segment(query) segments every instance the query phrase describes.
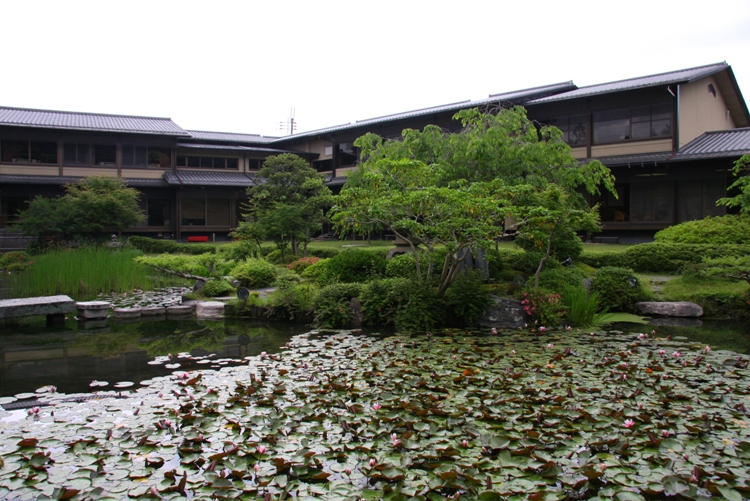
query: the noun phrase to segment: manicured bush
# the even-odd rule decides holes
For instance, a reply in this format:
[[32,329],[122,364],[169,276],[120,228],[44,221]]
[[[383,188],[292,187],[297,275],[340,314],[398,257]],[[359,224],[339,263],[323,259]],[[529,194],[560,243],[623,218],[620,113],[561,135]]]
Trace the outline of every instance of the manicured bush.
[[600,268],[605,266],[624,267],[628,267],[628,261],[625,256],[624,252],[605,251],[603,252],[587,252],[581,255],[577,260],[578,261],[594,268]]
[[234,288],[230,282],[224,279],[217,279],[215,280],[210,280],[206,282],[204,288],[202,289],[204,296],[209,297],[216,297],[229,295],[234,292]]
[[235,268],[231,270],[230,275],[241,282],[241,286],[252,288],[260,288],[270,286],[274,281],[278,272],[278,268],[269,262],[262,259],[251,259],[243,263],[238,264]]
[[341,252],[337,249],[320,248],[308,247],[307,250],[307,255],[310,256],[318,257],[322,259],[334,257]]
[[699,293],[691,296],[690,300],[698,304],[703,308],[705,317],[727,319],[746,319],[750,318],[750,304],[748,301],[750,298],[747,293],[743,294],[717,293]]
[[330,259],[327,265],[325,275],[322,279],[327,283],[340,282],[344,283],[365,282],[376,278],[380,278],[384,276],[386,265],[386,261],[383,253],[360,250],[347,250]]
[[406,278],[385,278],[371,281],[363,285],[359,298],[362,306],[362,317],[364,325],[379,326],[396,326],[397,313],[400,306],[406,300],[405,293],[409,285],[410,280]]
[[[412,253],[406,253],[397,255],[387,261],[385,272],[386,277],[399,278],[410,278],[415,276],[416,270],[416,265],[414,257]],[[428,263],[421,262],[420,264],[424,266]]]
[[231,244],[218,247],[219,251],[217,251],[227,259],[237,261],[244,261],[249,258],[257,258],[261,256],[260,249],[254,242],[247,240],[241,240]]
[[303,278],[309,278],[318,281],[318,279],[325,275],[330,259],[324,258],[311,265],[304,270],[301,274]]
[[461,273],[447,290],[443,298],[446,308],[448,323],[455,326],[468,326],[473,324],[483,316],[489,303],[489,293],[482,288],[482,282],[476,273]]
[[172,240],[156,239],[147,237],[135,236],[130,236],[128,239],[129,244],[138,249],[151,254],[161,254],[166,253],[173,254],[177,253],[197,255],[207,253],[216,253],[217,247],[212,245],[206,244],[193,243],[189,244],[176,242]]
[[314,299],[313,304],[315,324],[320,327],[335,328],[342,328],[351,326],[353,315],[350,305],[351,299],[359,296],[362,286],[360,283],[335,283],[324,287],[319,290]]
[[570,266],[564,267],[564,266],[548,269],[545,267],[540,275],[540,287],[564,295],[570,291],[580,288],[582,285],[582,281],[585,277],[585,273],[581,270],[575,267]]
[[302,281],[302,277],[298,274],[291,270],[284,268],[277,268],[277,275],[272,285],[279,288],[290,287],[299,283]]
[[290,250],[285,251],[284,256],[284,260],[282,260],[282,254],[279,249],[275,249],[265,255],[265,259],[270,262],[276,264],[283,264],[290,263],[294,261],[299,259],[299,256],[292,254]]
[[445,316],[445,304],[436,296],[436,291],[416,281],[409,280],[401,291],[402,297],[396,316],[395,326],[399,331],[422,332],[432,328],[442,323]]
[[289,284],[278,289],[269,295],[268,300],[265,306],[266,310],[265,315],[269,318],[276,320],[296,322],[309,322],[313,320],[313,302],[318,290],[315,284]]
[[1,255],[0,256],[0,269],[8,271],[23,271],[31,262],[28,255],[22,251],[14,251]]
[[635,311],[635,303],[646,300],[648,296],[637,277],[635,277],[632,269],[615,267],[604,267],[598,270],[592,281],[591,287],[591,291],[599,294],[601,307],[614,311]]
[[705,244],[719,245],[728,244],[747,244],[750,233],[750,214],[739,214],[737,215],[728,215],[717,217],[709,217],[699,220],[681,223],[657,232],[654,238],[656,242]]
[[307,268],[312,265],[321,260],[321,258],[317,257],[304,257],[292,262],[286,266],[287,269],[295,272],[296,273],[300,274]]

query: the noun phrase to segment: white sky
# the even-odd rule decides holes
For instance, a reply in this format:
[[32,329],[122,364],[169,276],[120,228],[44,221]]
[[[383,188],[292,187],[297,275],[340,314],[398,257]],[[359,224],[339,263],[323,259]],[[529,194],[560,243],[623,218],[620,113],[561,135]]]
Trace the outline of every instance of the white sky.
[[0,106],[167,117],[186,129],[286,135],[278,126],[295,107],[299,132],[400,112],[570,80],[582,86],[725,61],[732,66],[745,99],[750,101],[750,2],[746,0],[629,0],[625,2],[596,1],[498,0],[411,0],[360,2],[355,0],[257,1],[130,0],[126,1],[0,1],[2,64],[0,75]]

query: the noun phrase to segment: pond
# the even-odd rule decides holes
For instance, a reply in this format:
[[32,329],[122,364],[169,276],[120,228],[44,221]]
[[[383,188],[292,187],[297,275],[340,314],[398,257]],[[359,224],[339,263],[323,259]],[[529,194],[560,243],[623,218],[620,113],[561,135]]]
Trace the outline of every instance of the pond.
[[[47,327],[42,317],[0,326],[0,397],[32,392],[41,387],[54,385],[60,393],[83,393],[101,390],[112,390],[118,383],[133,382],[137,386],[142,381],[174,372],[196,369],[213,369],[245,363],[244,358],[258,355],[263,352],[275,353],[282,349],[292,336],[309,331],[307,326],[240,320],[198,321],[193,318],[147,322],[122,323],[110,318],[104,326],[90,329],[73,319],[67,319],[64,327]],[[659,337],[682,337],[721,349],[750,355],[750,325],[735,322],[703,321],[702,325],[672,326],[658,326],[624,323],[612,325],[610,329],[626,332],[649,332],[655,329]]]
[[136,386],[142,381],[181,370],[217,368],[245,363],[244,358],[265,352],[272,353],[278,352],[292,336],[310,330],[304,326],[284,325],[239,320],[201,321],[191,318],[176,320],[165,319],[153,322],[119,323],[114,319],[109,319],[101,326],[90,328],[71,318],[62,327],[47,327],[44,318],[39,317],[0,326],[0,397],[30,392],[48,385],[54,385],[60,393],[80,393],[101,390],[112,390],[117,383],[134,382]]

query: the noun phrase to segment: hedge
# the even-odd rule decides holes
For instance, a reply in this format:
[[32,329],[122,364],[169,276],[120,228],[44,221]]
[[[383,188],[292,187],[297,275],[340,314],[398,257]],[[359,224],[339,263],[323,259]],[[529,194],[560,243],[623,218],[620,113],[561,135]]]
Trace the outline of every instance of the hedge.
[[213,245],[194,243],[189,244],[176,242],[172,240],[154,239],[154,238],[138,236],[130,236],[128,242],[134,247],[146,253],[157,254],[169,253],[170,254],[189,254],[198,255],[206,253],[216,253],[217,247]]

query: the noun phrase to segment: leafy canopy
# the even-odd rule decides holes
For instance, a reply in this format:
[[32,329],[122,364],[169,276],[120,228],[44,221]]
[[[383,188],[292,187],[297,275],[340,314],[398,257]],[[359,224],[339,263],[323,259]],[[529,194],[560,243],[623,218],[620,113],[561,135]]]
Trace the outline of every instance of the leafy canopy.
[[63,240],[96,236],[105,231],[120,231],[136,224],[143,219],[144,215],[139,205],[140,193],[136,189],[128,187],[122,179],[102,176],[92,176],[81,180],[73,184],[65,185],[66,195],[56,198],[38,197],[31,201],[28,208],[20,213],[16,226],[26,235],[33,236],[40,240],[46,239]]
[[[496,114],[483,114],[476,110],[464,110],[454,116],[465,126],[459,133],[447,133],[435,126],[426,126],[423,131],[408,129],[403,132],[403,140],[386,140],[374,134],[363,135],[355,143],[361,150],[363,160],[337,199],[332,218],[339,231],[361,234],[384,229],[392,232],[407,242],[414,251],[422,244],[430,253],[440,244],[448,249],[440,279],[440,294],[444,293],[455,278],[461,261],[472,248],[483,247],[514,230],[535,232],[536,238],[550,239],[563,228],[570,230],[598,228],[598,213],[589,207],[578,189],[597,194],[600,183],[614,193],[614,179],[608,169],[597,161],[581,165],[572,155],[559,130],[553,127],[538,128],[526,116],[525,109],[515,108],[501,110]],[[429,270],[423,274],[416,251],[417,279],[429,278]]]
[[729,187],[729,191],[735,190],[738,193],[732,197],[721,198],[717,201],[717,205],[721,205],[729,207],[736,207],[743,213],[750,213],[750,155],[746,154],[736,161],[733,168],[733,174],[739,178]]

